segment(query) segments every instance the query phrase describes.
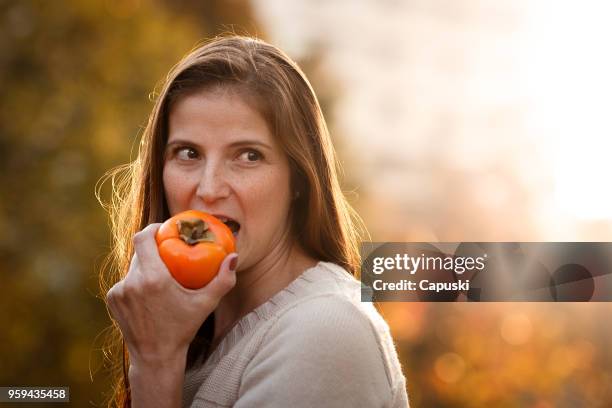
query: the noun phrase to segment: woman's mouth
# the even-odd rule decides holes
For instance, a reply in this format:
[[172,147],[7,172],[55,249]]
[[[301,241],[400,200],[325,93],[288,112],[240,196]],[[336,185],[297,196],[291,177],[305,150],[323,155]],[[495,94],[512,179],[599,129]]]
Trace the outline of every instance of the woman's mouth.
[[225,222],[225,226],[226,224],[231,231],[235,238],[238,234],[240,229],[240,224],[237,222],[232,220],[228,220],[230,221]]
[[222,216],[215,216],[221,221],[231,230],[234,237],[237,237],[238,233],[240,229],[240,223],[228,217]]

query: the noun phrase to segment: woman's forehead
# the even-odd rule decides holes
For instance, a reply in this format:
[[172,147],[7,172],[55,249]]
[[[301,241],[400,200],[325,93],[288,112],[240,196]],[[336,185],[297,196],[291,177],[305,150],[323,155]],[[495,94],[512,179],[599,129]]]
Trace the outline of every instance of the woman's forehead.
[[215,88],[190,93],[173,102],[169,115],[169,131],[168,144],[177,139],[187,139],[194,143],[201,142],[201,143],[219,141],[230,144],[239,142],[243,140],[253,140],[273,145],[274,141],[268,125],[266,121],[257,109],[252,108],[253,98],[246,98],[241,94],[226,88]]

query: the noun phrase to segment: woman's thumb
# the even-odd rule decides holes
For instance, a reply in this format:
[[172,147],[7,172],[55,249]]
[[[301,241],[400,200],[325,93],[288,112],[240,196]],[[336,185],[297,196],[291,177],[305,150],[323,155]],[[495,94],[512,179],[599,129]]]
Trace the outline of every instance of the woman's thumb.
[[206,291],[209,295],[217,298],[221,298],[235,286],[236,282],[236,269],[238,261],[238,253],[231,253],[225,257],[221,265],[218,273],[209,284],[205,286]]

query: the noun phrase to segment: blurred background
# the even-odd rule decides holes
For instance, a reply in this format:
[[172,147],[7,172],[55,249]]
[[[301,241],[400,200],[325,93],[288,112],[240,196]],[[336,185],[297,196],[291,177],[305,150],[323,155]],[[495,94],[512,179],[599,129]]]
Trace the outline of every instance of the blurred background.
[[[258,36],[282,48],[303,67],[318,94],[344,169],[343,188],[364,219],[374,241],[609,241],[612,236],[612,190],[606,180],[612,172],[612,104],[612,54],[608,53],[612,29],[608,21],[612,8],[605,1],[559,2],[540,0],[384,0],[287,2],[280,0],[120,0],[1,0],[0,5],[0,271],[0,385],[70,385],[73,406],[100,406],[110,384],[102,367],[101,338],[110,321],[98,293],[97,273],[110,246],[107,215],[94,197],[94,186],[108,169],[129,161],[153,104],[149,96],[178,59],[202,39],[227,31]],[[380,306],[396,341],[408,383],[409,396],[413,407],[612,407],[612,330],[609,323],[612,305],[606,303],[566,304],[495,303],[467,304],[386,303]]]

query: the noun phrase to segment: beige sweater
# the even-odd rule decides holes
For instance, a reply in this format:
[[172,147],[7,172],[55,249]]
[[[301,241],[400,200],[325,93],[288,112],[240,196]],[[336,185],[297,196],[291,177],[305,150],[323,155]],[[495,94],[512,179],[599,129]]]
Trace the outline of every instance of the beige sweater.
[[326,262],[319,262],[266,302],[239,320],[204,363],[186,371],[183,389],[183,407],[318,407],[408,407],[405,381],[388,326],[372,304],[360,302],[360,283],[338,265]]

